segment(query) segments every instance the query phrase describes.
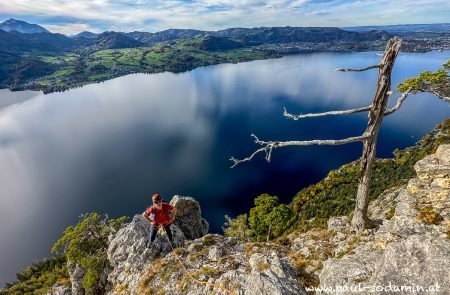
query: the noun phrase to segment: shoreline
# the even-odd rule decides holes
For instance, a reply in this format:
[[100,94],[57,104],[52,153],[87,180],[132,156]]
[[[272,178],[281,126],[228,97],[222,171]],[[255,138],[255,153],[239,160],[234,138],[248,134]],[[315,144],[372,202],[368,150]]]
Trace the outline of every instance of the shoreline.
[[[245,54],[238,60],[225,60],[226,57],[219,55],[223,55],[235,52],[220,52],[216,55],[224,59],[221,60],[203,60],[204,64],[193,65],[189,65],[184,68],[174,69],[167,65],[150,69],[140,68],[142,69],[122,68],[114,72],[109,72],[102,74],[97,74],[95,79],[84,79],[80,76],[74,75],[69,75],[70,81],[57,82],[63,85],[52,86],[45,84],[40,84],[46,76],[40,77],[39,78],[14,87],[6,87],[0,86],[0,90],[8,89],[12,92],[29,91],[39,91],[45,94],[58,92],[62,92],[92,84],[96,84],[131,74],[157,74],[166,72],[175,73],[183,73],[191,71],[198,68],[223,64],[235,64],[260,60],[275,59],[287,56],[322,53],[347,53],[370,52],[377,52],[381,50],[311,50],[288,52],[281,52],[256,49],[244,49],[238,50],[239,54]],[[450,51],[450,49],[439,50],[434,49],[423,51],[402,51],[402,53],[424,53],[436,51],[437,52]],[[253,53],[261,54],[261,56],[244,55]],[[119,49],[113,52],[120,52],[128,49]]]

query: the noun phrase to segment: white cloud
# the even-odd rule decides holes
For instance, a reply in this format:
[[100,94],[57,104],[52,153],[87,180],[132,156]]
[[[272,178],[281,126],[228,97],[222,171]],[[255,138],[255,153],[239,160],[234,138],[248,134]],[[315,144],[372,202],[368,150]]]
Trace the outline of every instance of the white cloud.
[[59,25],[51,24],[40,24],[48,30],[55,33],[60,33],[68,35],[74,35],[80,33],[78,32],[87,31],[98,33],[101,31],[96,28],[91,27],[89,24],[81,23],[83,24],[78,24],[74,23],[76,24],[63,24]]
[[272,0],[268,1],[252,0],[194,0],[190,1],[172,0],[81,0],[77,1],[59,0],[10,0],[0,2],[0,15],[25,19],[30,18],[41,24],[46,24],[50,30],[72,34],[87,29],[95,31],[111,30],[128,31],[134,30],[157,31],[169,28],[189,28],[213,30],[240,26],[244,27],[265,26],[338,26],[371,25],[406,23],[422,23],[447,22],[450,14],[450,2],[445,0],[400,0],[396,1],[378,0],[371,1],[347,0],[316,1],[312,0]]

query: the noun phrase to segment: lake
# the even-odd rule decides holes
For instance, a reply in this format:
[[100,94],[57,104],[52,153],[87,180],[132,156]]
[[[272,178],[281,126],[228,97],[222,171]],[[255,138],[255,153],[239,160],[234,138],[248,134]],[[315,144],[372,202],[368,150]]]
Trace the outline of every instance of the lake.
[[[327,172],[359,157],[362,149],[361,143],[332,147],[295,147],[274,151],[269,165],[260,154],[252,161],[230,169],[229,157],[245,158],[257,148],[249,134],[254,133],[262,140],[279,140],[338,139],[362,134],[367,122],[367,113],[292,121],[282,116],[284,105],[292,113],[320,112],[369,105],[375,88],[376,72],[346,73],[333,71],[339,67],[363,67],[378,63],[380,56],[377,52],[325,53],[297,55],[276,59],[203,67],[186,73],[134,74],[64,92],[44,95],[40,93],[0,91],[0,282],[11,280],[19,269],[48,254],[49,249],[67,226],[76,223],[81,213],[96,211],[115,217],[141,213],[150,203],[152,194],[159,193],[168,201],[175,194],[192,196],[201,202],[203,216],[209,221],[211,232],[221,232],[225,213],[232,217],[249,210],[255,197],[262,193],[275,194],[286,203],[302,188],[323,178]],[[398,111],[384,120],[379,140],[378,157],[391,157],[394,149],[412,145],[437,124],[450,115],[450,105],[429,94],[417,94],[409,97]],[[414,54],[402,53],[399,57],[393,73],[393,85],[424,70],[435,70],[450,57],[450,51]],[[388,104],[393,105],[399,94],[395,94]]]

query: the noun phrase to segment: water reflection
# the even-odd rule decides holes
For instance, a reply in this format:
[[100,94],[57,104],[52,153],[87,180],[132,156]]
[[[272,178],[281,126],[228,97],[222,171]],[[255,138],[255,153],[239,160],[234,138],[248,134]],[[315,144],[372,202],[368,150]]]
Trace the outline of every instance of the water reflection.
[[[333,70],[342,66],[359,67],[378,62],[377,53],[354,53],[349,54],[311,54],[233,65],[218,65],[180,74],[132,75],[66,92],[38,96],[17,106],[4,108],[0,113],[0,260],[0,281],[11,279],[14,272],[34,259],[45,255],[52,244],[66,226],[75,222],[79,214],[88,211],[97,211],[115,216],[130,215],[141,211],[149,202],[151,193],[158,192],[168,197],[173,194],[192,195],[201,201],[203,210],[214,231],[219,231],[225,214],[234,215],[246,211],[256,195],[265,192],[276,194],[286,201],[303,186],[318,180],[330,170],[359,157],[361,150],[360,144],[336,147],[309,147],[276,151],[270,166],[260,158],[231,170],[229,156],[245,156],[256,148],[249,136],[252,132],[264,139],[286,139],[339,138],[361,134],[368,119],[365,114],[331,118],[320,118],[294,122],[281,117],[284,105],[294,114],[362,106],[370,103],[376,77],[376,72],[352,73],[338,73]],[[396,114],[387,118],[381,132],[379,155],[390,156],[392,149],[412,144],[435,125],[450,114],[449,106],[430,95],[411,96]],[[436,68],[450,56],[449,52],[433,52],[424,54],[401,54],[394,75],[395,83],[420,71]],[[7,92],[0,92],[0,102]]]
[[28,91],[12,92],[6,89],[0,89],[0,113],[2,109],[3,109],[13,105],[17,105],[27,100],[37,96],[39,95],[39,92],[32,91]]

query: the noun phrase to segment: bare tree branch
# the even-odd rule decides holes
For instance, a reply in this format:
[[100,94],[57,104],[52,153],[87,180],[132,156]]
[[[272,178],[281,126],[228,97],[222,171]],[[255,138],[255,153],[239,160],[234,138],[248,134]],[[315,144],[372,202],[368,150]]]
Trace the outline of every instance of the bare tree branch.
[[240,160],[233,157],[229,158],[234,164],[230,167],[232,168],[241,163],[249,161],[253,159],[258,153],[263,152],[266,154],[265,159],[270,162],[272,150],[280,147],[297,146],[325,145],[339,145],[356,142],[363,141],[367,139],[370,135],[364,135],[337,140],[321,140],[299,141],[262,141],[257,138],[254,134],[250,135],[255,139],[255,143],[261,145],[262,147],[258,149],[252,154],[248,157]]
[[393,113],[400,108],[400,107],[403,102],[408,96],[412,88],[410,88],[402,94],[397,101],[396,105],[395,106],[391,108],[386,110],[384,114],[384,116],[387,116]]
[[450,102],[450,97],[445,96],[441,94],[435,90],[434,89],[430,89],[430,92],[434,94],[439,98],[444,100],[445,101]]
[[443,100],[447,102],[450,102],[450,97],[446,96],[438,91],[441,90],[441,91],[443,90],[435,87],[429,86],[427,87],[423,88],[419,88],[412,90],[414,89],[410,88],[411,91],[413,91],[413,93],[421,92],[426,93],[431,93],[437,96],[438,98]]
[[[284,111],[283,115],[288,118],[295,120],[306,118],[315,117],[320,117],[330,115],[337,115],[350,114],[362,112],[369,111],[372,106],[373,105],[369,105],[369,106],[353,109],[338,111],[332,111],[320,113],[312,113],[295,115],[288,113],[286,108],[284,106]],[[387,116],[393,113],[399,109],[403,102],[408,96],[413,88],[410,88],[402,94],[397,101],[395,106],[385,111],[384,116]],[[444,97],[440,96],[442,99],[450,101],[450,97]],[[392,94],[391,90],[388,94]],[[438,95],[437,93],[434,94]]]
[[383,65],[381,64],[376,64],[378,65],[374,65],[363,68],[358,68],[360,69],[354,68],[337,68],[336,71],[347,72],[359,72],[366,71],[372,69],[379,68]]
[[354,109],[353,109],[337,111],[332,111],[320,113],[312,113],[295,115],[288,113],[285,107],[284,106],[284,111],[283,115],[288,118],[295,120],[312,117],[318,117],[330,115],[336,115],[351,114],[361,112],[369,111],[371,107],[371,105],[363,107]]

